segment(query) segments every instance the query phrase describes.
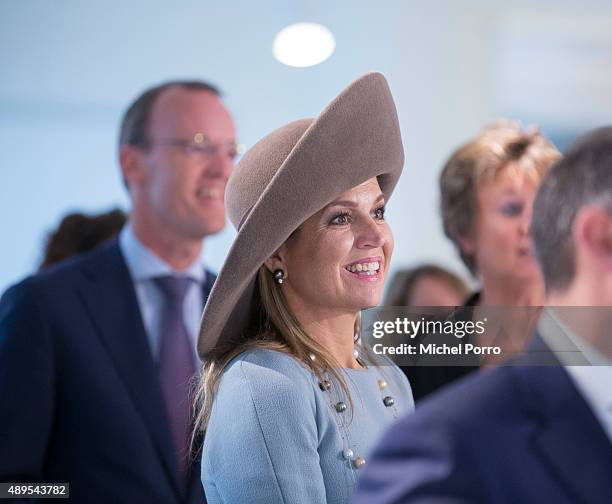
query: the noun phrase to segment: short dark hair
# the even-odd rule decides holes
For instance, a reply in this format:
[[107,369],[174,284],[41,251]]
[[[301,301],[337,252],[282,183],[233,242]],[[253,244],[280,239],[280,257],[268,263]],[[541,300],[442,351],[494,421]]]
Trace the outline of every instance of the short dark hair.
[[554,166],[544,179],[535,199],[532,218],[532,231],[535,250],[543,275],[547,291],[561,291],[570,286],[575,274],[575,246],[573,241],[572,230],[575,218],[581,208],[590,204],[598,206],[612,213],[612,127],[605,127],[589,133],[580,139],[572,146],[563,159]]
[[170,88],[177,87],[183,89],[195,91],[207,91],[212,93],[217,96],[221,96],[220,90],[215,86],[207,82],[196,80],[176,80],[174,81],[168,81],[147,90],[142,93],[128,108],[124,114],[122,119],[119,138],[119,146],[128,145],[144,146],[147,140],[151,111],[158,97],[165,91]]

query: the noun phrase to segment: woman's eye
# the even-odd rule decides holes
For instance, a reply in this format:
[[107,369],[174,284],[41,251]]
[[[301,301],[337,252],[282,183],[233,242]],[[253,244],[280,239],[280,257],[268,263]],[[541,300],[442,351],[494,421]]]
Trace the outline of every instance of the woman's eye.
[[521,214],[523,210],[523,204],[518,202],[509,202],[501,205],[501,212],[505,215],[513,217],[513,216],[517,216]]
[[330,220],[330,225],[344,225],[350,223],[350,214],[348,213],[341,213],[332,218],[331,222]]
[[376,219],[380,220],[384,220],[385,214],[385,208],[384,206],[376,209],[374,213]]

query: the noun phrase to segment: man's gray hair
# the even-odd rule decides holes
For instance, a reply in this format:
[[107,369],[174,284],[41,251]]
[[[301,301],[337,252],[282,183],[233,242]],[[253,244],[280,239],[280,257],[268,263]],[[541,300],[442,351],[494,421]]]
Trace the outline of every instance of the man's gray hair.
[[562,291],[569,287],[575,276],[575,249],[572,233],[574,221],[580,209],[587,205],[594,205],[604,209],[612,214],[612,127],[605,127],[589,133],[577,141],[563,158],[555,164],[542,182],[534,203],[532,221],[532,231],[535,250],[544,278],[547,291]]

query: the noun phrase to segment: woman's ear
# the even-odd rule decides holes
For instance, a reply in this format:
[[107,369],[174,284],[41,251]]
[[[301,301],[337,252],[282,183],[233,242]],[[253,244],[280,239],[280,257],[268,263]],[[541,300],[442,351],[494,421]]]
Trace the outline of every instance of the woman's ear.
[[276,256],[270,256],[264,263],[266,267],[270,272],[274,272],[275,270],[279,269],[279,261],[274,257]]
[[463,254],[472,256],[475,255],[476,248],[474,239],[471,234],[465,235],[461,235],[457,234],[456,239]]
[[284,245],[282,245],[276,252],[267,259],[264,263],[267,269],[272,273],[279,269],[283,270],[286,278],[287,271],[286,273],[286,267],[284,259]]

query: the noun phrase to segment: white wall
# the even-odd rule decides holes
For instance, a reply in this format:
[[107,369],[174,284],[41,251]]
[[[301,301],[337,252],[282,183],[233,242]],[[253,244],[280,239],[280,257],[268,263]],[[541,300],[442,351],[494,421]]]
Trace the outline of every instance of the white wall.
[[[461,1],[343,1],[330,2],[242,1],[212,2],[185,0],[178,2],[108,0],[104,2],[25,0],[18,2],[5,0],[0,2],[0,207],[4,238],[0,253],[0,290],[33,270],[39,258],[44,234],[56,225],[62,215],[71,210],[99,211],[118,205],[127,208],[128,203],[119,179],[115,150],[118,123],[125,106],[144,88],[167,79],[189,77],[209,79],[224,89],[227,103],[235,115],[241,142],[251,145],[267,132],[295,118],[315,115],[349,81],[370,69],[385,72],[397,102],[406,153],[405,173],[390,204],[389,218],[396,234],[395,266],[433,259],[460,271],[461,265],[441,232],[438,211],[437,177],[442,163],[451,150],[501,113],[545,124],[545,131],[563,138],[607,121],[612,106],[611,71],[612,7],[603,2],[539,2],[536,10],[531,2]],[[323,22],[336,34],[337,52],[326,62],[309,70],[285,67],[271,57],[272,36],[287,23],[303,20]],[[218,269],[234,233],[229,229],[206,243],[205,260]]]

